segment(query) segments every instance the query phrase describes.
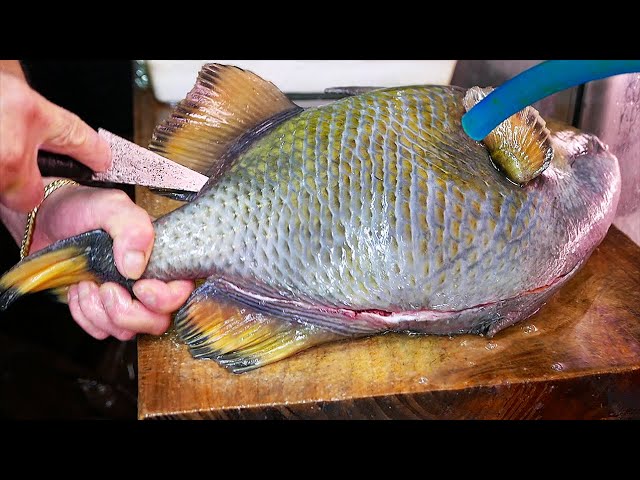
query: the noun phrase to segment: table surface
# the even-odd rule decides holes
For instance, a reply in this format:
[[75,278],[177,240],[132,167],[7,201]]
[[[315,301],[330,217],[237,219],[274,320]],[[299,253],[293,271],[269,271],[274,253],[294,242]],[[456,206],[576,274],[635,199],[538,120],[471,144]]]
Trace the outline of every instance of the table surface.
[[[346,419],[431,418],[443,419],[640,418],[640,248],[614,227],[580,272],[534,316],[497,334],[493,339],[470,335],[445,337],[391,334],[319,346],[290,358],[241,375],[233,375],[210,360],[194,360],[171,328],[163,337],[141,336],[138,343],[138,418],[193,418],[248,419],[277,418]],[[150,91],[135,91],[135,141],[146,147],[156,124],[170,111],[167,106],[156,101]],[[136,201],[155,217],[181,205],[136,187]]]

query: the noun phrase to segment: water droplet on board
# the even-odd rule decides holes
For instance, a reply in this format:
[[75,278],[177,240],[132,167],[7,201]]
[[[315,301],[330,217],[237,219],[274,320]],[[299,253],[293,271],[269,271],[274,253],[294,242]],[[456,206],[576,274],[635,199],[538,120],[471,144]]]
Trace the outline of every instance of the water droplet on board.
[[420,377],[418,381],[419,384],[427,384],[428,382],[428,378],[426,377]]
[[564,369],[564,365],[562,363],[558,362],[555,363],[551,365],[551,369],[555,371],[561,371]]
[[524,334],[529,334],[537,332],[538,330],[536,326],[532,324],[527,324],[522,327],[522,330]]
[[493,342],[488,342],[485,347],[488,350],[493,350],[498,347],[497,343]]
[[460,346],[462,347],[466,346],[468,342],[467,341],[466,339],[460,341]]

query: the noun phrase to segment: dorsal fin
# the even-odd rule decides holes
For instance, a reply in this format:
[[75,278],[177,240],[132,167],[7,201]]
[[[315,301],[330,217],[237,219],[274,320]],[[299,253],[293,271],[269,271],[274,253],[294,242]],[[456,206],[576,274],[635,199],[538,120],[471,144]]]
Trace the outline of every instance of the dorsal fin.
[[[483,139],[495,164],[515,183],[524,184],[541,174],[549,165],[553,157],[553,149],[549,138],[550,132],[546,127],[546,123],[537,110],[532,107],[528,106],[502,122]],[[466,92],[463,102],[465,109],[468,111],[491,92],[493,88],[473,87]]]
[[149,145],[149,149],[205,175],[213,171],[216,163],[235,141],[247,132],[271,118],[300,108],[288,99],[276,86],[253,73],[234,66],[211,63],[204,65],[198,75],[195,86],[174,109],[170,117],[156,127]]

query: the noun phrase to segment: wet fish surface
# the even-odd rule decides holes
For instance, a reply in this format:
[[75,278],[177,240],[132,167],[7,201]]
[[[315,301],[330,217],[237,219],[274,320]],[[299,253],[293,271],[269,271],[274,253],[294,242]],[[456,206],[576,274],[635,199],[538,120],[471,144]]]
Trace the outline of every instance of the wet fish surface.
[[[581,267],[606,234],[615,213],[621,184],[617,161],[597,137],[555,122],[546,123],[529,112],[507,126],[515,140],[475,142],[462,131],[461,122],[468,90],[453,86],[411,86],[369,90],[317,108],[300,109],[273,85],[253,74],[231,66],[205,64],[193,89],[156,130],[149,148],[211,177],[205,187],[185,205],[155,221],[155,244],[143,278],[205,280],[175,316],[175,327],[196,358],[212,358],[236,374],[259,367],[321,343],[391,331],[442,334],[472,333],[490,335],[534,314]],[[67,286],[81,277],[132,285],[115,270],[108,234],[95,230],[57,243],[24,259],[0,279],[0,307],[5,307],[24,293]],[[513,157],[516,150],[526,159],[522,185],[512,182],[493,160]],[[69,263],[67,270],[59,269],[60,261]]]

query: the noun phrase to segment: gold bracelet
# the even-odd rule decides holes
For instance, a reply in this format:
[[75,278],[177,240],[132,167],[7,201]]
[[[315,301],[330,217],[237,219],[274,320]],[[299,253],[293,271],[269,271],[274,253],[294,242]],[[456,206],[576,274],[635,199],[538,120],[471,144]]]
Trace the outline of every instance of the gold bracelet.
[[80,185],[76,182],[69,179],[58,179],[50,183],[45,187],[43,200],[28,214],[27,219],[26,226],[20,249],[20,260],[24,259],[28,254],[32,241],[33,234],[35,227],[35,221],[37,212],[44,201],[49,195],[59,188],[66,185]]

